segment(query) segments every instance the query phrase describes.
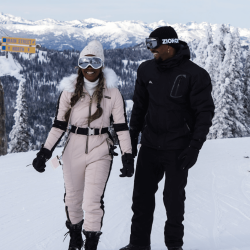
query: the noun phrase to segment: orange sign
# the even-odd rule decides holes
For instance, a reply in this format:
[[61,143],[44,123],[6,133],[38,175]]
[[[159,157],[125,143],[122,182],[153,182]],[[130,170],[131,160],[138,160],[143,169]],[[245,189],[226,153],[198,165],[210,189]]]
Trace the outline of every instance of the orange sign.
[[19,38],[7,37],[2,37],[2,43],[13,44],[24,45],[28,45],[35,46],[36,44],[36,39]]
[[2,45],[2,51],[15,52],[31,53],[35,53],[36,52],[36,48],[35,47],[21,46],[6,45]]

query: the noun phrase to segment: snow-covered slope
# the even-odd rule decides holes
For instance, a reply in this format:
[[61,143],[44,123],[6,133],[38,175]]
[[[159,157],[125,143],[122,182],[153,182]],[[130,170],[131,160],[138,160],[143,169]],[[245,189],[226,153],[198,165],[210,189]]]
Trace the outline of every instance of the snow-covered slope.
[[[250,138],[243,138],[239,139],[228,139],[207,141],[202,149],[198,162],[190,171],[187,189],[187,195],[185,221],[185,250],[249,250],[250,242],[249,232],[250,224],[250,158],[244,158],[250,155]],[[0,195],[1,199],[0,234],[1,249],[36,250],[67,250],[69,237],[63,242],[64,235],[67,231],[64,223],[66,219],[63,200],[64,189],[62,169],[53,170],[48,164],[45,173],[41,174],[35,171],[32,166],[25,167],[30,164],[35,156],[36,152],[32,152],[12,154],[0,157]],[[119,178],[119,170],[121,166],[120,156],[115,158],[110,179],[108,183],[105,198],[106,211],[99,250],[116,250],[128,243],[129,239],[131,212],[131,199],[133,187],[133,178]],[[152,233],[152,250],[165,250],[163,233],[164,223],[166,216],[162,200],[162,192],[165,181],[161,181],[156,197],[156,208]],[[61,149],[57,148],[55,153],[59,153]]]
[[[148,24],[140,21],[124,21],[110,22],[91,18],[82,20],[64,21],[58,21],[50,18],[34,21],[27,20],[20,17],[16,17],[12,15],[0,13],[0,23],[1,27],[9,36],[36,38],[39,43],[48,48],[59,49],[70,49],[74,48],[80,50],[85,46],[88,41],[96,38],[102,42],[105,48],[115,48],[131,46],[135,45],[144,41],[151,31],[160,26],[169,25],[174,27],[182,40],[189,42],[195,39],[200,39],[205,36],[205,28],[207,24],[206,22],[200,23],[190,22],[186,24],[170,24],[164,21],[161,21]],[[240,28],[240,34],[243,44],[250,44],[250,29]],[[213,31],[217,28],[217,24],[212,24]]]
[[2,76],[9,75],[13,76],[19,80],[22,78],[22,75],[19,73],[22,68],[22,66],[15,60],[14,59],[10,52],[8,58],[4,57],[6,56],[0,56],[0,77]]

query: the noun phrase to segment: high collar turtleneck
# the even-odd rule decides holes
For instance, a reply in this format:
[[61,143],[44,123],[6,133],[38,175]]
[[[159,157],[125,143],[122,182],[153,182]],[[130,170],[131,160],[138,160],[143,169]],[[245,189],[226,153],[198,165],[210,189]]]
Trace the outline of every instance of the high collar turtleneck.
[[90,96],[92,96],[95,90],[97,85],[98,85],[99,81],[99,77],[96,81],[92,82],[88,81],[84,76],[84,86],[87,91],[88,92]]

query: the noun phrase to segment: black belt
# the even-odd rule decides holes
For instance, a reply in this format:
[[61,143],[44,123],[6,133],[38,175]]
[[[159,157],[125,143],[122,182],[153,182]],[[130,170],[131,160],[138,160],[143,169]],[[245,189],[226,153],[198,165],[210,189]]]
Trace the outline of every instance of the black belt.
[[[100,133],[99,134],[100,129],[85,128],[77,127],[73,125],[71,128],[70,132],[77,133],[75,134],[90,135],[99,135]],[[108,132],[108,127],[104,128],[101,129],[101,134],[109,133]]]

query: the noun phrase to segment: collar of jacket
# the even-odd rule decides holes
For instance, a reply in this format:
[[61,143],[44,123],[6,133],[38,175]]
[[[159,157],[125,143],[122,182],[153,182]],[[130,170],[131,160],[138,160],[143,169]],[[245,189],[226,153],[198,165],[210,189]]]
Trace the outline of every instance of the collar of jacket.
[[177,66],[185,59],[190,59],[190,52],[189,47],[186,42],[182,41],[180,41],[180,47],[175,56],[171,58],[166,60],[159,63],[156,62],[156,66],[159,71],[161,71],[161,72],[171,68],[173,68]]
[[[118,78],[116,74],[112,69],[105,67],[103,70],[104,77],[105,79],[105,88],[111,89],[114,88],[118,88]],[[75,87],[76,81],[78,75],[77,74],[73,74],[67,77],[64,77],[61,81],[59,85],[59,90],[62,91],[73,92],[75,91]]]

